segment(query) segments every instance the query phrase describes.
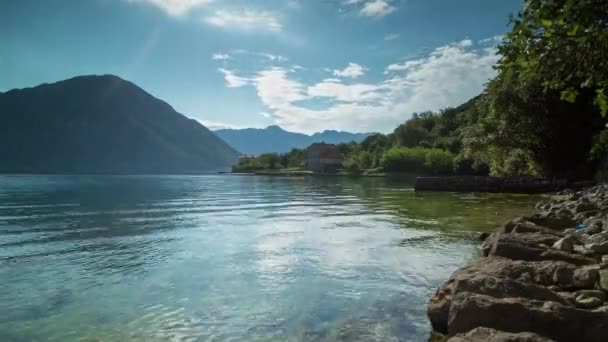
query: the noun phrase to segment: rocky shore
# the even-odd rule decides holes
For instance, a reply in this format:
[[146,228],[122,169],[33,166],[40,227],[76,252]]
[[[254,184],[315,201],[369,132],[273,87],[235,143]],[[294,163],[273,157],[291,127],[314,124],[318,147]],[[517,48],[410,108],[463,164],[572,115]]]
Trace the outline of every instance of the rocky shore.
[[456,271],[442,287],[438,289],[428,304],[428,315],[434,331],[446,335],[449,342],[480,341],[608,341],[608,185],[600,185],[580,191],[563,191],[551,199],[537,204],[538,213],[525,217],[516,218],[506,223],[482,242],[483,257]]

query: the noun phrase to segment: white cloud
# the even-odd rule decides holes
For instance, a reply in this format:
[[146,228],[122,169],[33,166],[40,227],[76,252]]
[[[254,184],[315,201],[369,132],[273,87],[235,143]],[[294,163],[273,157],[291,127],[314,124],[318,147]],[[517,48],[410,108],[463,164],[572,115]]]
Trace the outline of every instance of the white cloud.
[[215,0],[127,0],[128,2],[137,3],[145,3],[156,6],[164,11],[168,14],[174,16],[180,16],[185,14],[191,11],[192,9],[206,5],[214,1]]
[[267,112],[260,112],[259,114],[265,118],[271,118],[272,116],[273,115]]
[[359,15],[376,18],[381,18],[397,10],[390,0],[347,0],[342,3],[348,6],[354,5],[359,7]]
[[286,6],[292,9],[300,9],[301,7],[301,0],[287,0],[286,4],[288,5]]
[[321,82],[307,88],[307,94],[312,97],[323,97],[332,98],[338,101],[344,102],[361,103],[375,100],[380,98],[382,94],[379,91],[381,86],[372,84],[353,84],[349,85],[343,84],[338,80],[330,79],[326,79]]
[[395,33],[391,33],[393,34],[389,34],[384,37],[385,42],[386,41],[389,41],[397,39],[401,36],[400,35]]
[[282,30],[282,25],[279,19],[275,14],[266,11],[250,10],[237,10],[231,11],[223,10],[219,10],[203,18],[204,22],[210,25],[228,30],[253,31],[259,30],[277,33]]
[[247,127],[236,124],[229,123],[225,122],[221,122],[212,120],[208,120],[196,119],[198,122],[206,127],[211,130],[228,129],[240,129],[247,128]]
[[350,62],[347,67],[342,70],[335,70],[333,71],[333,75],[340,77],[345,77],[356,78],[361,76],[364,75],[366,69],[360,65],[355,63]]
[[280,55],[276,55],[268,53],[260,53],[260,55],[265,57],[272,61],[284,62],[288,60],[289,59],[285,57]]
[[226,60],[231,58],[231,56],[229,54],[215,53],[213,54],[212,55],[212,60]]
[[242,77],[237,76],[233,71],[224,69],[222,68],[218,68],[218,72],[219,71],[224,75],[224,79],[227,87],[232,88],[241,87],[246,85],[250,83],[250,79]]
[[227,86],[237,86],[252,85],[261,101],[268,109],[276,123],[290,130],[312,132],[328,129],[359,131],[389,131],[409,117],[412,113],[458,105],[483,91],[483,84],[496,74],[492,67],[498,59],[495,48],[480,48],[469,41],[465,40],[437,48],[425,57],[388,65],[385,70],[389,72],[384,80],[370,83],[361,82],[351,83],[330,78],[317,82],[307,83],[293,78],[288,69],[280,67],[273,67],[259,71],[250,78],[239,77],[231,71],[223,70]]
[[479,40],[478,43],[483,45],[484,44],[496,45],[500,43],[503,40],[503,36],[501,35],[498,35],[484,39]]
[[392,64],[386,67],[384,73],[387,74],[393,71],[406,71],[425,63],[423,62],[426,62],[422,59],[419,60],[412,60],[406,61],[399,63]]
[[385,0],[373,0],[365,3],[360,11],[361,15],[371,17],[381,18],[395,11],[397,9]]

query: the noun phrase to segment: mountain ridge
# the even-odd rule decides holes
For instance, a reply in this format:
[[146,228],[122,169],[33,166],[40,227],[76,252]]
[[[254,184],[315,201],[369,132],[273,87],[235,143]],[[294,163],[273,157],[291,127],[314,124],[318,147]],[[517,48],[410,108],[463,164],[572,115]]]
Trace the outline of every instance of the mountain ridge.
[[214,130],[215,133],[234,148],[242,153],[247,154],[278,153],[285,153],[294,148],[304,148],[316,142],[322,142],[335,144],[340,143],[345,143],[353,141],[360,142],[368,136],[376,133],[354,133],[342,131],[330,130],[326,130],[309,135],[301,133],[287,131],[277,125],[272,125],[265,128],[225,129]]
[[135,84],[114,75],[85,75],[64,80],[21,89],[13,89],[0,94],[0,173],[192,173],[227,169],[238,158],[238,152],[197,121],[177,112],[166,102],[153,96]]

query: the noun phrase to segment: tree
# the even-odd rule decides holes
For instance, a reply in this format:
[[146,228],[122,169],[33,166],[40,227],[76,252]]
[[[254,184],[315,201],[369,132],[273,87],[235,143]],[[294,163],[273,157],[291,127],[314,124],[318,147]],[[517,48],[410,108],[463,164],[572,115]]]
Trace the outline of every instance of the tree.
[[540,77],[542,85],[546,91],[554,90],[560,93],[562,99],[574,102],[583,90],[595,94],[595,103],[604,116],[608,111],[607,87],[608,83],[608,0],[525,0],[523,8],[516,17],[511,17],[512,29],[498,49],[502,57],[498,65],[499,77],[527,79]]

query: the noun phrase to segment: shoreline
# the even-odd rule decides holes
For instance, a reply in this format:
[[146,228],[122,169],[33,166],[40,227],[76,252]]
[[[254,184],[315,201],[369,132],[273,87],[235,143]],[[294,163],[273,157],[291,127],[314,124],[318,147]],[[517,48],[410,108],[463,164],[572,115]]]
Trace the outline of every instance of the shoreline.
[[536,213],[529,216],[512,219],[486,238],[482,245],[483,256],[456,271],[434,294],[428,303],[427,312],[433,331],[446,337],[448,342],[483,341],[592,341],[605,341],[608,328],[608,185],[600,185],[579,191],[566,190],[550,199],[538,203]]

